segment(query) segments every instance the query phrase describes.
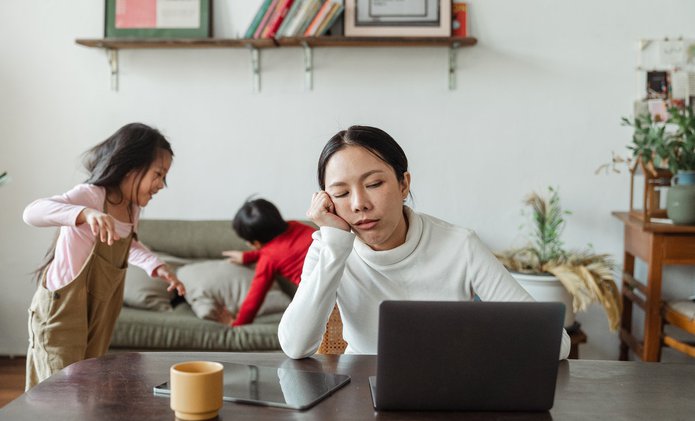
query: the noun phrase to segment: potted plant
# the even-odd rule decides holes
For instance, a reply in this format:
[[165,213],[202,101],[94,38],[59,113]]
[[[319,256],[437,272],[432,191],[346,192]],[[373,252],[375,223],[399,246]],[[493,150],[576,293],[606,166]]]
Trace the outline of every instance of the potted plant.
[[526,198],[524,203],[531,208],[532,228],[528,245],[521,248],[507,250],[496,254],[498,258],[526,290],[538,301],[559,301],[564,303],[566,308],[565,327],[571,329],[575,323],[574,318],[575,312],[585,310],[592,302],[600,302],[605,310],[611,330],[616,330],[619,324],[621,308],[620,296],[614,280],[615,265],[608,254],[596,254],[592,250],[566,251],[560,238],[566,224],[565,215],[570,213],[562,210],[557,189],[548,187],[548,197],[543,197],[536,193],[532,193]]
[[670,108],[668,122],[672,127],[673,131],[668,134],[665,149],[665,158],[671,172],[675,174],[667,194],[667,214],[672,221],[677,224],[695,224],[695,117],[691,108]]

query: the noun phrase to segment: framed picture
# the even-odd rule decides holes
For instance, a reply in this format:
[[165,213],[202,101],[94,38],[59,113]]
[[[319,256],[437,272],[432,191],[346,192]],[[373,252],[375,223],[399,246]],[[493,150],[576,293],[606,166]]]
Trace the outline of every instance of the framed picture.
[[345,13],[344,20],[345,36],[451,36],[451,0],[345,0]]
[[105,7],[105,38],[207,38],[212,36],[212,4],[211,0],[106,0]]

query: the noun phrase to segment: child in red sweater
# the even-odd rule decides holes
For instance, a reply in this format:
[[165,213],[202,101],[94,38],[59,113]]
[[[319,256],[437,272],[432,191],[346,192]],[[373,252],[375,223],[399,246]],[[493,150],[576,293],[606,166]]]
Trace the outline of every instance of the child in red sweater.
[[249,251],[232,250],[223,252],[229,262],[244,265],[256,262],[255,274],[247,294],[236,317],[228,313],[220,315],[220,321],[233,326],[239,326],[251,323],[255,317],[273,283],[275,275],[281,275],[297,285],[300,281],[304,260],[312,240],[313,228],[295,221],[284,221],[278,209],[270,202],[261,198],[246,201],[235,216],[232,225],[237,234],[246,241],[255,250]]

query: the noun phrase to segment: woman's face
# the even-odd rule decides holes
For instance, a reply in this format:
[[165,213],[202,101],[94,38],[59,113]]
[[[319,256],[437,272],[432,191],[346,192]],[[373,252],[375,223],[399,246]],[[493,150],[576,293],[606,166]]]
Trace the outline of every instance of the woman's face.
[[165,187],[165,180],[172,163],[172,155],[167,151],[163,150],[158,153],[156,158],[144,173],[131,172],[124,180],[121,187],[124,196],[127,201],[134,203],[141,207],[145,207],[156,193]]
[[361,240],[375,250],[387,250],[397,247],[405,242],[407,227],[402,205],[409,192],[410,174],[405,172],[403,181],[399,182],[392,167],[365,148],[358,146],[348,146],[333,155],[327,163],[325,173],[325,189],[334,204],[337,215],[346,221]]

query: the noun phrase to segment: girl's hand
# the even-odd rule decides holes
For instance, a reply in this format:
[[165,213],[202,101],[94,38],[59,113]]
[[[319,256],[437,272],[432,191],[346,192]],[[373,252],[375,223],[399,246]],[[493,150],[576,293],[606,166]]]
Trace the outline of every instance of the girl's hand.
[[107,214],[97,210],[89,208],[85,208],[78,216],[77,220],[77,224],[87,223],[90,227],[92,234],[98,237],[101,242],[105,242],[109,245],[112,245],[115,241],[120,239],[120,236],[116,233],[115,222],[114,218]]
[[175,289],[180,296],[184,296],[186,291],[183,283],[179,280],[175,274],[168,265],[164,264],[157,268],[155,272],[155,276],[169,283],[169,288],[168,286],[167,291],[172,291]]
[[310,207],[307,212],[307,216],[317,225],[320,227],[325,226],[341,229],[346,231],[350,231],[350,227],[347,222],[336,214],[334,205],[328,194],[324,191],[320,191],[313,194]]
[[239,264],[239,265],[243,264],[243,252],[241,251],[233,250],[229,250],[227,251],[223,251],[222,254],[223,255],[229,258],[226,260],[230,263]]

